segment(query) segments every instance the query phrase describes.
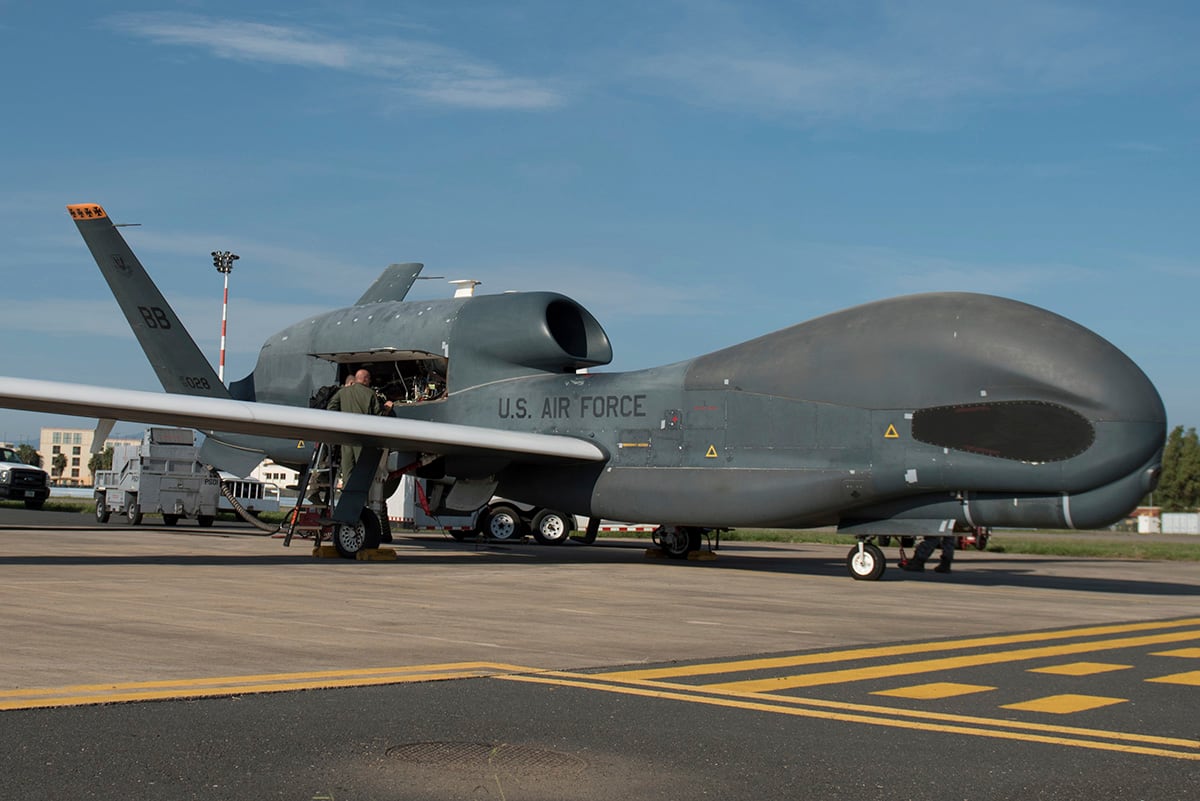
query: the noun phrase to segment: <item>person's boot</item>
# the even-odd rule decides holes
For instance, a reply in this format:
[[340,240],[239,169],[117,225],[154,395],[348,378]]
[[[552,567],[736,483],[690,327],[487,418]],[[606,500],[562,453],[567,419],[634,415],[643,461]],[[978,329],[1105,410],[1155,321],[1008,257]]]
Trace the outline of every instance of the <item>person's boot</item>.
[[923,572],[925,567],[925,560],[914,557],[900,565],[901,569],[910,572]]
[[941,573],[947,573],[951,572],[951,562],[943,560],[934,568],[934,572]]

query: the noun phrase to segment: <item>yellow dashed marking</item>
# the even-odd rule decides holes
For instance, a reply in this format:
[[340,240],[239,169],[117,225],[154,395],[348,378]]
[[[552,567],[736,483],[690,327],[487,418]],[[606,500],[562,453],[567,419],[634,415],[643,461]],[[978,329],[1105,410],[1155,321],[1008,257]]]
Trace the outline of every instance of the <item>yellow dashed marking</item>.
[[1190,671],[1190,672],[1175,674],[1152,679],[1147,679],[1147,682],[1185,685],[1190,686],[1200,686],[1200,671]]
[[596,674],[576,674],[548,671],[537,675],[508,674],[494,677],[501,680],[581,688],[628,695],[690,702],[722,707],[914,730],[1032,742],[1196,761],[1200,761],[1200,741],[1129,733],[1058,726],[1019,721],[979,718],[833,702],[816,699],[760,694],[730,693],[720,697],[697,694],[692,686],[644,681],[637,681],[635,686],[611,684],[595,681]]
[[1090,662],[1077,662],[1061,665],[1030,669],[1029,672],[1071,676],[1086,676],[1115,671],[1130,669],[1132,665],[1124,665]]
[[[1037,632],[889,646],[865,647],[829,652],[765,658],[605,672],[596,675],[615,680],[648,680],[722,674],[891,657],[974,648],[993,648],[997,646],[1085,637],[1100,636],[1200,625],[1200,618],[1187,618],[1173,621],[1097,626],[1046,632]],[[1200,632],[1191,632],[1185,639],[1200,639]]]
[[924,700],[941,699],[982,692],[992,691],[997,688],[990,686],[944,682],[937,682],[907,687],[873,692],[874,695]]
[[1023,711],[1027,711],[1054,714],[1068,714],[1095,709],[1122,703],[1126,703],[1128,699],[1072,694],[1064,694],[1046,697],[1016,704],[1005,705],[1001,708]]
[[709,689],[749,692],[773,692],[786,689],[800,688],[959,669],[1107,650],[1141,647],[1175,641],[1200,639],[1200,629],[1180,632],[1011,650],[871,666],[862,668],[819,672],[781,677],[704,685]]
[[1186,648],[1175,650],[1151,653],[1154,656],[1162,656],[1188,658],[1195,658],[1200,659],[1200,648]]

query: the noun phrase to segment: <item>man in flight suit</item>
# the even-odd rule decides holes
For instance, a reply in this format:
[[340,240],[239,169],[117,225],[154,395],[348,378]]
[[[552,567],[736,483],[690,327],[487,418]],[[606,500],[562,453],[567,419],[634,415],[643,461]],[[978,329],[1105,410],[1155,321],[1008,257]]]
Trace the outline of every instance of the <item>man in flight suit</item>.
[[934,568],[934,572],[943,573],[949,573],[954,556],[956,536],[925,536],[915,549],[914,556],[901,566],[906,571],[920,572],[924,570],[925,563],[932,555],[934,549],[940,547],[941,553],[938,565]]
[[[393,406],[392,401],[382,401],[370,386],[371,374],[367,369],[359,369],[354,375],[352,380],[338,390],[330,401],[327,408],[331,410],[370,415],[389,415]],[[361,452],[361,445],[343,445],[341,447],[341,460],[340,475],[344,486]]]

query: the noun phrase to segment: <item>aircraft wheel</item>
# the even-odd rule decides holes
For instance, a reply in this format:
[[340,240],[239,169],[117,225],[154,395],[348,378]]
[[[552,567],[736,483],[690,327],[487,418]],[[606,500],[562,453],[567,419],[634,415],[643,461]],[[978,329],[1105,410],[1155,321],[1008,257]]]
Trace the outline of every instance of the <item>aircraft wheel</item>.
[[96,498],[96,504],[95,515],[97,523],[106,524],[110,517],[110,511],[107,507],[106,502],[103,496],[97,495]]
[[990,532],[986,530],[983,530],[976,535],[974,546],[976,549],[981,551],[986,550],[990,537]]
[[214,524],[215,517],[210,515],[199,515],[197,518],[197,524],[201,527],[210,527]]
[[850,550],[846,558],[846,562],[849,573],[855,580],[878,580],[882,575],[886,567],[886,562],[882,551],[872,543],[864,543],[861,552],[857,545]]
[[700,549],[702,534],[701,529],[693,527],[660,527],[655,538],[661,549],[666,553],[669,558],[678,559],[686,559],[689,553]]
[[519,512],[511,506],[501,504],[491,508],[483,532],[492,539],[502,541],[520,539],[523,535],[523,525]]
[[572,526],[568,516],[562,513],[550,510],[543,510],[532,520],[532,527],[533,535],[539,544],[546,545],[560,545],[568,539]]
[[347,559],[355,559],[359,551],[378,548],[380,544],[380,525],[377,515],[368,508],[364,508],[358,522],[353,525],[339,524],[335,526],[333,537],[334,544],[340,556]]
[[126,518],[129,525],[139,525],[142,521],[143,516],[139,506],[135,504],[134,505],[128,506],[126,510]]
[[175,526],[179,519],[179,514],[165,514],[165,512],[162,516],[164,526]]

